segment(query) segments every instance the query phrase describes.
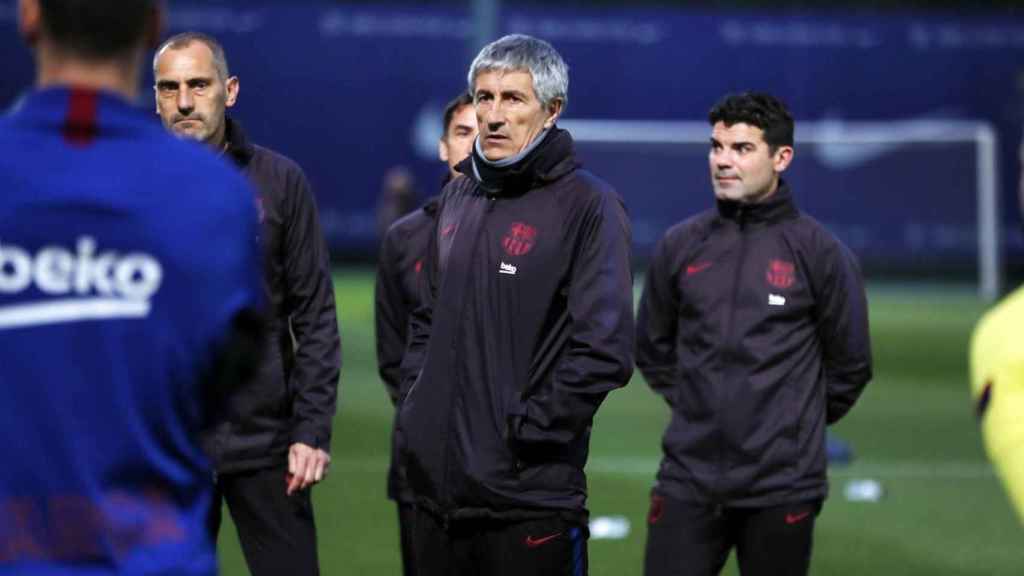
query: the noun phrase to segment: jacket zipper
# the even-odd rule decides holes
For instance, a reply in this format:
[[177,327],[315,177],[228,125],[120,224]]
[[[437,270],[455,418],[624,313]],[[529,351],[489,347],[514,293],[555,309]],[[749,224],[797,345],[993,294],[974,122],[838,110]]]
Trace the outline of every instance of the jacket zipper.
[[[726,457],[726,438],[724,422],[723,399],[727,394],[730,384],[729,379],[730,371],[729,366],[733,364],[732,353],[736,350],[735,333],[736,313],[742,275],[744,269],[747,244],[747,236],[745,227],[747,212],[746,208],[742,205],[737,209],[736,220],[739,231],[740,243],[734,274],[732,290],[727,316],[728,320],[726,325],[727,335],[723,349],[728,363],[723,368],[723,383],[717,387],[716,405],[717,424],[719,435],[719,446],[718,463],[719,479],[725,479],[727,472]],[[714,500],[715,515],[720,516],[726,495],[720,489],[715,491]],[[719,486],[724,485],[724,481],[720,481]]]
[[[449,409],[448,423],[444,443],[445,462],[443,468],[442,485],[444,492],[444,499],[445,509],[442,513],[442,527],[446,532],[449,527],[454,500],[450,491],[449,472],[451,465],[451,455],[452,445],[450,441],[455,420]],[[486,217],[493,211],[496,197],[488,194],[486,207],[480,217],[473,244],[468,248],[471,261],[475,255],[476,248],[480,243],[481,236],[485,229]],[[464,284],[464,297],[470,282],[471,274],[467,274]],[[466,307],[461,307],[459,321],[455,324],[456,328],[462,325],[462,315]],[[451,358],[452,365],[457,367],[459,363],[457,354]],[[453,341],[450,350],[454,353],[457,349]],[[455,393],[461,395],[461,388],[457,388]],[[456,399],[453,395],[453,405]]]

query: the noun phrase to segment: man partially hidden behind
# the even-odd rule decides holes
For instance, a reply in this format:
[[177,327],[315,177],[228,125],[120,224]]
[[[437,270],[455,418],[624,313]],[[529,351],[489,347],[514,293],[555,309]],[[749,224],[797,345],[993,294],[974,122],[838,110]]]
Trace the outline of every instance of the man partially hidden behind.
[[[1024,325],[1024,287],[1018,287],[984,315],[975,328],[970,346],[970,377],[971,395],[981,427],[986,451],[1006,489],[1019,519],[1024,523],[1024,421],[1021,417],[1024,412],[1024,347],[1021,336]],[[1020,207],[1024,211],[1024,169],[1019,185]],[[1021,148],[1021,161],[1024,161],[1024,144]]]
[[35,52],[37,87],[0,121],[0,387],[5,397],[0,404],[3,468],[0,474],[0,574],[90,575],[155,574],[206,576],[216,573],[216,556],[204,524],[212,496],[210,465],[200,446],[200,432],[208,412],[258,353],[262,298],[256,216],[250,188],[243,178],[205,151],[171,137],[131,103],[137,96],[145,52],[157,43],[161,3],[142,0],[21,0],[18,5],[19,31]]
[[651,499],[645,567],[646,576],[718,574],[733,546],[743,575],[806,575],[810,563],[814,522],[827,492],[825,428],[843,417],[856,401],[872,374],[866,299],[858,266],[851,252],[818,223],[797,210],[788,184],[780,177],[793,160],[793,118],[781,102],[768,94],[747,93],[724,97],[709,113],[711,129],[709,166],[717,206],[670,228],[658,245],[649,268],[637,318],[637,364],[650,386],[664,397],[672,409],[672,419],[663,439],[664,455]]
[[409,485],[416,498],[414,546],[419,575],[577,575],[586,573],[586,482],[584,473],[593,416],[609,391],[626,385],[632,370],[632,294],[629,223],[620,197],[605,183],[578,166],[571,136],[554,125],[567,103],[568,69],[560,55],[545,41],[512,34],[483,47],[467,74],[480,131],[471,156],[456,167],[465,177],[454,178],[444,189],[424,266],[425,302],[412,314],[409,349],[403,362],[398,434]]
[[323,479],[328,471],[332,424],[341,361],[340,342],[327,250],[320,228],[314,198],[302,170],[288,158],[248,141],[238,122],[227,116],[225,110],[236,103],[240,87],[239,78],[230,75],[224,51],[214,39],[199,33],[183,33],[168,39],[158,48],[154,61],[156,109],[166,127],[177,135],[202,142],[217,153],[226,155],[253,183],[260,220],[265,272],[264,285],[271,310],[268,344],[261,359],[258,379],[231,394],[227,413],[205,435],[205,446],[216,466],[216,498],[211,511],[211,530],[216,536],[220,523],[220,497],[228,503],[249,568],[255,575],[297,575],[318,574],[316,536],[309,487]]
[[[391,400],[397,410],[400,397],[400,365],[406,349],[409,317],[413,309],[420,305],[419,280],[437,212],[438,198],[433,197],[424,206],[393,223],[385,235],[380,253],[375,288],[375,316],[377,357],[379,373]],[[468,93],[463,93],[447,104],[443,116],[443,132],[438,144],[439,159],[447,164],[445,183],[460,175],[455,169],[457,164],[469,156],[477,133],[476,118],[472,100]],[[398,459],[398,447],[392,442],[392,460],[388,475],[388,497],[396,501],[398,508],[403,574],[410,576],[417,573],[412,541],[415,499],[408,486]]]

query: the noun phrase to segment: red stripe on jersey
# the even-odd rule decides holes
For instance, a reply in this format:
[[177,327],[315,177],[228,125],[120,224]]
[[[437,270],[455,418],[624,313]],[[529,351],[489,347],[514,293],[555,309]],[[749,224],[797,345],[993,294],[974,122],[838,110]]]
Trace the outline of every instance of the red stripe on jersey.
[[93,90],[77,88],[71,90],[68,105],[68,111],[63,130],[65,140],[71,145],[83,147],[91,144],[96,135],[97,129],[97,93]]

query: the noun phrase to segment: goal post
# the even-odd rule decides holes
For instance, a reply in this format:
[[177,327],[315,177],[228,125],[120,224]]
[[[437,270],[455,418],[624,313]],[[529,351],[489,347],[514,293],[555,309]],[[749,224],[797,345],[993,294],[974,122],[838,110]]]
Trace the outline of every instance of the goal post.
[[[837,146],[908,144],[961,144],[973,147],[975,168],[973,177],[976,196],[976,225],[978,294],[986,301],[993,301],[1000,296],[1002,285],[1001,230],[998,182],[997,148],[998,140],[995,128],[988,122],[968,120],[848,121],[796,121],[795,144]],[[706,121],[615,120],[590,119],[565,119],[559,122],[580,143],[655,145],[700,145],[709,143],[710,130]]]

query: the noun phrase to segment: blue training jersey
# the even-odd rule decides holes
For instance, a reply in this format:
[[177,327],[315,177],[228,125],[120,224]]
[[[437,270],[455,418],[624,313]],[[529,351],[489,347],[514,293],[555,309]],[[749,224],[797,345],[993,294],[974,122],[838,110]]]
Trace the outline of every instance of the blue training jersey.
[[80,575],[133,574],[207,575],[216,573],[215,551],[204,524],[212,493],[212,472],[198,442],[203,416],[203,379],[239,310],[262,305],[257,219],[251,189],[235,170],[198,143],[181,141],[166,133],[155,117],[115,95],[80,89],[51,88],[32,93],[0,121],[0,392],[0,574]]

